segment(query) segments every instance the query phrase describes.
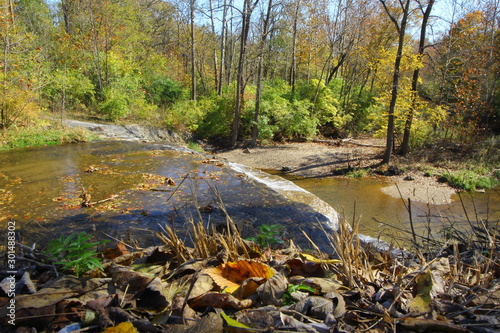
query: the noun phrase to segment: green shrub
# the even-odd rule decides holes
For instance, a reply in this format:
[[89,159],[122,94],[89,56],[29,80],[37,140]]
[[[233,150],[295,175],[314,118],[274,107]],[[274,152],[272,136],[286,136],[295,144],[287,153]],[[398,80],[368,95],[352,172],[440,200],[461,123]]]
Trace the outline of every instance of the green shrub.
[[464,190],[471,191],[478,189],[488,189],[496,186],[499,182],[497,177],[481,174],[475,171],[467,170],[460,170],[456,171],[448,171],[440,175],[439,180],[442,182],[447,182],[451,186],[455,188]]
[[105,114],[110,120],[115,121],[126,116],[129,112],[128,97],[124,92],[117,91],[116,89],[112,88],[105,90],[105,94],[104,101],[99,104],[99,108],[101,112]]
[[97,253],[94,248],[99,244],[104,243],[108,241],[92,242],[88,242],[92,235],[88,235],[84,232],[81,232],[77,235],[71,234],[65,238],[62,234],[59,239],[52,240],[48,245],[45,254],[49,256],[53,263],[58,265],[62,265],[63,270],[68,271],[74,271],[77,277],[95,268],[102,269],[101,261],[97,257]]
[[370,169],[361,169],[355,168],[357,169],[347,172],[346,177],[355,179],[359,179],[364,178],[370,175],[371,171]]
[[146,92],[147,100],[151,103],[160,106],[171,104],[181,99],[185,93],[180,84],[175,81],[171,80],[167,78],[157,78],[144,85]]

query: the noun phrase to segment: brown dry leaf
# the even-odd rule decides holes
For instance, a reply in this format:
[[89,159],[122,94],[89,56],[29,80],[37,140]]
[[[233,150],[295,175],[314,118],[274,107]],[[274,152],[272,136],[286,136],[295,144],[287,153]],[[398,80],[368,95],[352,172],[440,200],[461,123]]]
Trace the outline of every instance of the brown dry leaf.
[[212,278],[208,275],[204,274],[200,274],[197,279],[189,295],[189,299],[192,299],[200,296],[212,290],[214,286],[214,282]]
[[264,304],[270,304],[274,305],[279,306],[283,305],[283,296],[287,290],[288,286],[288,281],[286,277],[280,274],[276,274],[257,289],[259,296]]
[[181,322],[180,318],[184,318],[186,320],[191,320],[195,321],[200,319],[200,318],[196,312],[188,305],[184,305],[185,298],[180,296],[176,296],[172,301],[172,304],[170,308],[171,314],[173,316],[179,318],[177,323],[181,323]]
[[400,324],[404,327],[409,330],[423,332],[440,332],[463,333],[468,332],[467,329],[457,326],[451,323],[452,322],[434,320],[430,319],[420,318],[405,317],[400,320]]
[[268,265],[254,261],[246,260],[241,260],[233,262],[228,262],[217,267],[205,270],[204,272],[210,276],[219,287],[229,293],[232,293],[240,287],[247,278],[254,277],[268,279],[275,275],[275,271]]
[[291,270],[290,276],[297,275],[308,277],[325,277],[325,272],[321,264],[308,261],[303,261],[299,259],[295,258],[288,261],[287,264]]
[[120,288],[124,290],[127,288],[129,293],[134,293],[138,291],[144,290],[149,283],[156,277],[151,274],[141,273],[133,271],[131,267],[124,266],[113,264],[109,270],[111,274],[113,280],[116,285]]
[[281,313],[280,316],[281,322],[282,322],[284,326],[294,328],[296,331],[301,332],[309,332],[313,333],[318,331],[311,326],[298,320],[291,316]]
[[332,300],[324,297],[316,296],[310,296],[305,298],[294,304],[292,308],[298,312],[308,316],[323,320],[329,315],[327,314],[333,313],[334,309],[334,305]]
[[224,332],[223,321],[221,316],[213,312],[204,317],[198,322],[196,324],[189,327],[183,333],[220,333]]
[[199,308],[204,307],[211,306],[215,308],[228,308],[241,309],[250,307],[253,303],[251,299],[240,300],[233,296],[229,294],[221,293],[208,293],[198,298],[189,301],[189,305],[193,308]]
[[168,296],[166,290],[166,285],[156,276],[147,286],[143,292],[142,292],[137,300],[137,307],[151,309],[158,312],[162,310],[169,305]]
[[343,284],[337,281],[330,279],[314,277],[310,277],[301,281],[301,284],[303,284],[311,287],[319,291],[319,292],[324,293],[334,292],[343,287]]
[[102,252],[103,257],[107,259],[112,260],[118,257],[126,254],[130,254],[130,253],[126,246],[122,243],[118,243],[115,247],[106,249]]
[[342,316],[346,313],[346,304],[344,299],[343,296],[336,292],[329,292],[324,295],[324,298],[325,297],[332,300],[334,307],[333,313],[334,318],[338,318]]

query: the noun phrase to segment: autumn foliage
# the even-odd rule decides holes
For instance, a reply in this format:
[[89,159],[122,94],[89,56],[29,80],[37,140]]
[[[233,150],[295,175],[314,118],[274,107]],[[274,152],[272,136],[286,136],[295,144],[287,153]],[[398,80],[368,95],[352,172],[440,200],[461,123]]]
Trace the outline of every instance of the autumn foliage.
[[[230,0],[154,1],[9,0],[0,5],[1,84],[0,127],[5,128],[39,125],[42,118],[91,117],[103,120],[145,122],[174,129],[192,131],[204,138],[247,140],[254,134],[259,142],[292,138],[310,138],[315,136],[342,137],[368,132],[387,135],[387,123],[398,39],[392,20],[399,21],[406,10],[395,1],[326,1],[297,0],[284,2],[270,1],[244,1],[246,7],[238,8]],[[394,107],[394,133],[396,146],[400,142],[411,114],[411,147],[418,147],[438,139],[468,141],[499,131],[497,74],[499,65],[496,3],[483,2],[472,10],[453,7],[453,13],[435,11],[429,20],[425,46],[420,55],[414,32],[422,28],[421,14],[432,2],[409,1],[408,24],[403,40],[397,101]],[[421,70],[416,89],[410,82],[415,69]]]

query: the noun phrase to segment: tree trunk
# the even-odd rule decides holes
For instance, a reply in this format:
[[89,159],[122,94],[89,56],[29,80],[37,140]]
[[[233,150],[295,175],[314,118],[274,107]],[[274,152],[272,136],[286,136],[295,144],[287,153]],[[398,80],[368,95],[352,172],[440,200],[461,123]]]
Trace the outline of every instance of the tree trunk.
[[247,42],[250,26],[251,15],[259,0],[255,0],[253,5],[250,0],[244,0],[244,8],[242,14],[242,28],[240,44],[240,55],[238,63],[237,78],[237,85],[235,109],[235,113],[232,127],[231,146],[235,146],[237,141],[241,118],[241,112],[244,102],[244,93],[245,89],[244,74],[244,65],[247,48]]
[[259,125],[258,125],[260,109],[261,90],[262,86],[263,64],[263,58],[266,47],[267,41],[267,37],[269,33],[269,24],[271,13],[273,0],[269,0],[267,10],[266,16],[263,23],[263,30],[260,47],[259,46],[260,51],[258,59],[258,68],[257,79],[256,96],[254,116],[254,123],[252,129],[252,136],[251,145],[256,146],[258,134]]
[[[410,147],[411,128],[414,114],[416,106],[417,90],[420,69],[418,68],[414,70],[412,78],[412,97],[411,106],[408,114],[406,119],[403,137],[403,139],[400,150],[400,155],[405,156],[409,153]],[[423,14],[420,36],[418,54],[419,57],[422,58],[425,48],[426,29],[429,17],[435,0],[429,0],[426,8]]]
[[401,3],[403,12],[402,14],[401,23],[398,22],[387,7],[384,0],[379,0],[382,4],[386,12],[389,16],[391,20],[395,25],[398,33],[398,47],[394,67],[393,80],[392,84],[391,99],[388,112],[387,139],[386,144],[386,149],[384,153],[382,163],[388,164],[390,161],[393,149],[394,141],[395,109],[398,96],[400,69],[403,52],[404,40],[409,11],[410,0],[405,0],[404,6],[402,2]]
[[194,30],[195,24],[195,4],[196,0],[190,0],[190,27],[191,49],[191,100],[196,100],[196,88],[197,90],[196,81],[196,74],[195,51],[195,28]]
[[297,33],[298,17],[300,6],[300,0],[297,0],[295,10],[293,23],[292,40],[292,48],[291,61],[289,77],[289,83],[291,87],[291,91],[292,97],[293,99],[295,95],[296,71],[297,71],[296,64],[296,55]]

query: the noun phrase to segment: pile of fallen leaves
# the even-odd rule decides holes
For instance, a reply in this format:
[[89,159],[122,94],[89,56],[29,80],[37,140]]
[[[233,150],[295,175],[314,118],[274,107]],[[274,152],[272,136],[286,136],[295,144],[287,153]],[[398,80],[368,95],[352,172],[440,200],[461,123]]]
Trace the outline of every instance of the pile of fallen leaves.
[[210,233],[194,222],[191,229],[193,247],[186,246],[169,228],[159,236],[166,244],[129,253],[122,244],[104,254],[107,258],[102,271],[95,270],[80,278],[58,273],[53,265],[39,264],[35,253],[27,253],[31,260],[17,259],[25,264],[17,273],[15,327],[8,325],[9,286],[5,279],[0,286],[0,318],[3,332],[272,332],[417,332],[494,332],[500,330],[500,269],[499,242],[497,238],[490,239],[490,246],[459,251],[459,244],[452,245],[430,260],[426,260],[424,255],[410,257],[408,253],[378,250],[369,245],[362,245],[353,231],[344,226],[332,238],[335,254],[333,259],[319,252],[304,252],[290,244],[286,249],[261,249],[255,244],[241,239],[229,223],[225,234]]

